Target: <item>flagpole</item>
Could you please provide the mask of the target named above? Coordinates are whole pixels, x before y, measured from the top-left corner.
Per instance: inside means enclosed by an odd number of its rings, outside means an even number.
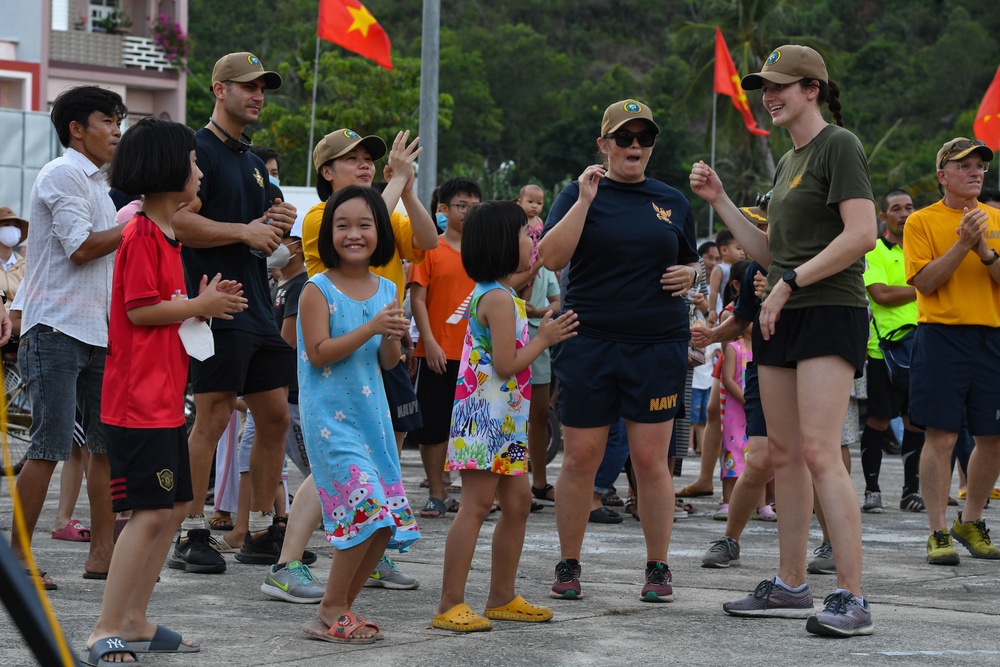
[[[715,169],[716,145],[716,113],[718,93],[713,91],[712,101],[711,130],[711,143],[710,166],[714,172]],[[709,206],[709,217],[708,238],[711,239],[714,228],[714,208]]]
[[[419,169],[417,181],[418,198],[425,207],[429,207],[433,192],[437,184],[439,60],[440,44],[440,0],[424,0],[423,5],[420,92],[419,129],[423,151],[419,159]],[[432,216],[436,213],[431,211]]]
[[[312,92],[311,114],[309,136],[307,151],[306,187],[311,187],[311,172],[314,167],[312,163],[312,153],[314,145],[314,138],[318,76],[318,62],[320,47],[320,39],[317,35],[316,40],[314,63],[314,76]]]

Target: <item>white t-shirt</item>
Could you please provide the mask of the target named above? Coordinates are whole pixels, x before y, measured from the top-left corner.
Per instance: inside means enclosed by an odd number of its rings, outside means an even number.
[[[706,362],[693,370],[692,383],[692,388],[702,390],[710,389],[712,385],[712,371],[716,360],[715,353],[721,349],[720,343],[713,343],[705,349]]]

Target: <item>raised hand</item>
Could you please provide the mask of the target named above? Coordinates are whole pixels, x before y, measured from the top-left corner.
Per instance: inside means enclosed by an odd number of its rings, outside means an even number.
[[[606,175],[606,169],[601,165],[590,165],[584,171],[578,179],[579,187],[579,199],[588,203],[592,202],[597,193],[600,179]]]
[[[422,153],[423,148],[418,146],[421,138],[417,137],[407,145],[410,134],[408,130],[397,133],[388,156],[388,162],[384,170],[383,174],[387,181],[395,177],[404,178],[409,186],[413,175],[413,165],[417,157]]]
[[[543,317],[538,329],[537,336],[546,342],[547,347],[573,336],[577,335],[575,331],[579,324],[577,315],[573,310],[568,310],[558,317],[553,319],[551,311],[547,311]]]
[[[719,198],[725,194],[723,186],[716,172],[703,161],[698,161],[693,165],[689,180],[692,191],[700,197],[710,204],[714,204]]]

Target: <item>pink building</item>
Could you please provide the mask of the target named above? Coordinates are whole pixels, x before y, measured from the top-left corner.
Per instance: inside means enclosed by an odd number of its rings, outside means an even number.
[[[132,118],[147,116],[167,117],[180,122],[185,121],[186,77],[181,60],[168,58],[168,50],[156,41],[156,23],[172,29],[175,24],[187,35],[188,0],[3,0],[4,15],[0,22],[0,109],[48,112],[52,100],[65,88],[83,84],[95,84],[112,89],[122,95]]]

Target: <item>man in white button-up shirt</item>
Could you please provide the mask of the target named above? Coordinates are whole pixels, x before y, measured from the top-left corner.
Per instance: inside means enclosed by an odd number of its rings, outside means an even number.
[[[77,406],[84,416],[91,455],[87,478],[92,534],[84,577],[105,579],[111,558],[113,521],[109,489],[110,473],[100,417],[101,388],[105,361],[114,253],[121,237],[103,166],[110,162],[121,135],[120,125],[127,111],[119,94],[93,86],[80,86],[59,94],[50,115],[66,153],[43,167],[35,181],[30,200],[29,248],[22,290],[24,301],[18,363],[27,383],[33,416],[27,461],[18,477],[18,488],[29,544],[56,464],[69,458]],[[13,550],[24,560],[16,527],[12,536]],[[56,587],[47,576],[40,572],[47,589]]]

